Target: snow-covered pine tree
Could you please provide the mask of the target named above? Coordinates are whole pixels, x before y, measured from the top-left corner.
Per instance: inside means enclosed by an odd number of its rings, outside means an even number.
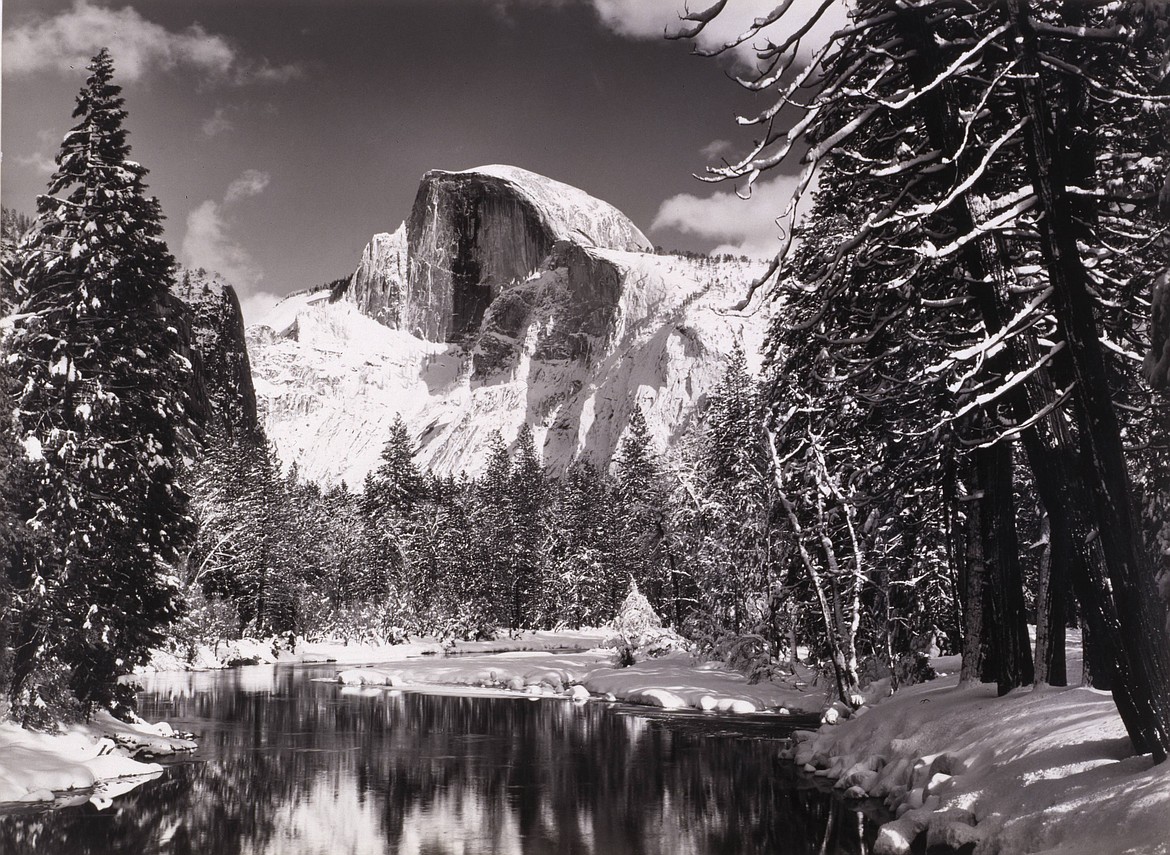
[[[538,613],[537,598],[542,560],[548,525],[546,515],[549,491],[541,460],[537,452],[531,427],[526,423],[518,434],[509,485],[510,503],[514,524],[513,590],[512,594],[514,621],[517,625],[528,628],[536,627],[541,617]]]
[[[414,459],[417,450],[402,417],[397,414],[381,454],[381,465],[367,476],[362,503],[372,541],[377,545],[378,559],[371,564],[365,585],[369,598],[388,605],[404,586],[416,610],[427,608],[432,594],[427,580],[419,575],[423,568],[415,568],[415,539],[420,506],[425,498],[426,483]]]
[[[666,498],[660,462],[652,446],[648,427],[641,407],[636,404],[630,416],[626,433],[614,457],[613,469],[616,480],[622,531],[619,544],[620,560],[614,574],[620,579],[633,579],[656,607],[668,613],[675,612],[668,604],[670,589],[665,568],[665,504]],[[620,589],[613,590],[615,611]]]
[[[513,516],[510,502],[511,462],[506,443],[498,431],[494,431],[490,437],[487,466],[475,485],[472,518],[473,543],[480,595],[489,603],[495,620],[501,625],[517,629],[518,623],[514,608],[513,594],[516,582],[514,558],[515,529],[516,521]]]
[[[748,372],[744,353],[738,341],[732,350],[723,377],[709,395],[704,436],[698,444],[674,505],[680,529],[685,529],[699,604],[693,621],[696,633],[714,646],[735,636],[756,635],[767,640],[771,655],[778,655],[784,638],[779,624],[780,586],[775,574],[782,564],[775,552],[771,518],[773,501],[769,489],[771,477],[765,447],[762,411],[756,382]]]
[[[10,313],[19,302],[19,296],[16,292],[14,278],[12,274],[16,246],[32,226],[32,220],[26,215],[3,206],[0,210],[0,265],[4,271],[0,275],[0,316]]]
[[[186,495],[176,481],[183,457],[191,449],[192,427],[186,382],[190,368],[179,332],[166,320],[164,306],[175,264],[162,238],[160,204],[146,194],[145,169],[130,159],[123,103],[107,49],[94,57],[73,116],[81,120],[64,138],[47,194],[39,197],[37,222],[17,249],[15,280],[25,296],[5,348],[17,389],[12,427],[27,456],[31,487],[17,511],[38,534],[37,547],[15,555],[6,572],[26,604],[16,633],[10,691],[17,711],[29,722],[43,717],[41,710],[71,704],[59,689],[65,686],[82,711],[132,702],[130,689],[116,686],[115,678],[141,663],[179,609],[173,568],[191,534]]]

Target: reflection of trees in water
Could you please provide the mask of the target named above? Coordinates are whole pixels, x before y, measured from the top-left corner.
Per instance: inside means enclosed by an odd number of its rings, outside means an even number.
[[[148,696],[143,713],[177,722],[205,720],[198,762],[179,762],[164,778],[116,800],[112,808],[100,814],[88,807],[38,816],[0,819],[0,852],[236,853],[287,850],[290,816],[303,826],[324,817],[355,835],[381,836],[392,852],[416,840],[424,851],[521,851],[531,853],[821,852],[827,827],[832,837],[826,851],[859,851],[857,818],[829,820],[841,808],[823,793],[796,786],[794,776],[777,759],[774,740],[711,735],[707,725],[688,727],[611,712],[597,704],[417,695],[342,695],[336,685],[305,682],[294,671],[279,669],[270,693],[239,690],[229,678],[175,694]]]

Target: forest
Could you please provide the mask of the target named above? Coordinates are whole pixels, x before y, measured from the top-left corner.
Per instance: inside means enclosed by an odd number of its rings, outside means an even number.
[[[842,703],[859,706],[861,686],[884,675],[905,683],[930,676],[922,661],[931,648],[962,653],[964,679],[997,683],[1000,694],[1031,683],[1064,684],[1065,628],[1082,628],[1088,682],[1112,692],[1134,748],[1161,761],[1170,749],[1170,397],[1166,71],[1170,16],[1164,3],[893,3],[859,0],[851,19],[803,70],[791,66],[799,37],[760,49],[761,70],[740,82],[778,95],[754,117],[758,143],[741,158],[710,169],[709,179],[750,185],[771,170],[799,167],[806,214],[787,213],[786,246],[745,299],[780,302],[758,379],[736,352],[692,440],[674,459],[659,456],[637,411],[611,467],[578,463],[556,478],[544,471],[530,430],[497,442],[481,477],[438,478],[420,470],[406,425],[391,426],[379,466],[364,483],[324,490],[281,468],[262,434],[227,419],[209,430],[191,410],[181,336],[165,298],[178,274],[161,236],[160,211],[130,153],[110,55],[96,56],[36,218],[4,252],[4,289],[12,303],[0,364],[8,411],[0,437],[0,672],[13,715],[30,725],[132,702],[132,691],[113,680],[146,660],[152,647],[243,635],[399,640],[413,634],[472,639],[522,628],[591,626],[610,620],[632,583],[700,650],[761,678],[784,673],[798,656],[822,671]],[[698,37],[727,2],[687,15],[682,37]],[[732,50],[792,10],[784,3],[721,50]]]

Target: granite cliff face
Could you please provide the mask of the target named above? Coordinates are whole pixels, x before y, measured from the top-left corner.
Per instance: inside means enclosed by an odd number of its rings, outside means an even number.
[[[391,328],[398,328],[402,322],[408,291],[406,224],[402,223],[394,233],[375,234],[367,246],[345,293],[346,299],[365,315]]]
[[[196,389],[192,396],[199,411],[200,420],[209,429],[228,435],[258,436],[260,424],[243,319],[238,298],[232,286],[213,274],[199,271],[185,271],[172,291],[171,297],[176,307],[176,318],[181,317],[191,344],[190,357],[195,368],[193,379]]]
[[[352,300],[366,316],[430,341],[461,341],[475,333],[488,306],[512,283],[526,279],[540,267],[557,241],[632,251],[648,251],[652,248],[642,233],[617,209],[572,187],[515,167],[491,166],[464,172],[429,171],[423,178],[407,223],[392,235],[377,235],[368,246],[351,284]]]
[[[480,471],[493,430],[511,442],[525,423],[532,426],[547,465],[555,471],[581,456],[605,466],[620,442],[635,406],[641,407],[660,450],[669,451],[691,427],[706,395],[723,373],[726,356],[738,339],[749,354],[758,352],[767,318],[728,314],[759,267],[752,263],[651,254],[648,240],[621,212],[577,189],[513,167],[492,166],[465,172],[431,171],[423,178],[408,221],[394,233],[374,236],[340,301],[321,291],[289,297],[248,333],[262,420],[284,463],[297,462],[301,473],[318,480],[357,483],[375,464],[394,414],[402,414],[420,443],[419,461],[442,474]]]

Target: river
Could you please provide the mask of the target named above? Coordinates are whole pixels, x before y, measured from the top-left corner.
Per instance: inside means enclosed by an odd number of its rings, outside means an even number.
[[[602,702],[425,694],[378,689],[348,689],[322,679],[335,676],[336,666],[255,666],[220,672],[162,674],[144,678],[139,711],[148,720],[163,720],[199,736],[198,751],[166,761],[165,773],[98,810],[92,804],[0,817],[0,853],[197,854],[201,855],[394,853],[432,855],[485,853],[615,855],[683,855],[687,853],[859,853],[868,851],[877,830],[872,822],[775,758],[792,724],[773,716],[722,717],[699,713],[671,713]]]

